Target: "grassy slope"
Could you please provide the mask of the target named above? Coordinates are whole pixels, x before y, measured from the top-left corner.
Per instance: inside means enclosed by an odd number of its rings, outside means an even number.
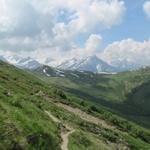
[[[42,105],[42,99],[32,94],[40,90],[47,90],[47,87],[32,76],[28,74],[23,71],[9,65],[0,62],[0,121],[0,150],[15,149],[31,149],[35,150],[39,149],[43,149],[45,150],[50,148],[55,150],[60,149],[59,144],[60,143],[59,132],[56,125],[46,116],[40,108],[40,105]]]
[[[90,104],[77,103],[81,101],[71,99],[66,97],[63,92],[56,89],[49,88],[46,84],[34,76],[24,71],[18,69],[10,65],[0,62],[0,150],[45,150],[49,149],[54,150],[60,149],[61,139],[60,140],[61,125],[54,122],[45,114],[44,110],[50,111],[54,115],[58,117],[61,120],[75,128],[77,131],[70,135],[69,146],[69,150],[79,149],[80,150],[87,148],[93,150],[98,150],[100,145],[102,150],[106,149],[110,149],[110,150],[126,146],[132,149],[141,149],[146,150],[150,147],[150,143],[149,139],[150,135],[149,131],[140,127],[122,120],[104,111],[93,108]],[[65,110],[58,107],[54,104],[53,100],[58,100],[80,108],[87,112],[97,116],[105,119],[114,126],[118,128],[117,132],[116,130],[106,129],[104,127],[95,125],[91,123],[82,120],[74,114],[70,113]]]
[[[150,68],[145,68],[147,69],[143,69],[136,71],[132,71],[111,75],[102,75],[90,73],[87,73],[73,72],[79,76],[79,78],[74,76],[70,75],[70,71],[66,72],[66,76],[65,78],[59,77],[47,77],[43,75],[40,75],[40,78],[48,83],[53,86],[55,86],[61,88],[71,94],[79,96],[81,98],[95,102],[105,106],[110,109],[114,112],[118,113],[129,119],[131,119],[145,126],[150,127],[150,100],[149,102],[150,96],[149,92],[150,82]]]
[[[50,96],[55,99],[57,95],[54,91],[56,89],[51,89],[44,84],[33,76],[25,72],[7,64],[0,62],[0,121],[0,149],[3,150],[45,150],[50,150],[48,149],[55,150],[60,149],[61,140],[60,137],[60,125],[54,123],[44,112],[44,110],[48,110],[52,112],[56,116],[67,121],[74,120],[73,125],[78,124],[81,122],[77,117],[68,113],[61,109],[56,107],[53,103],[48,102],[44,100],[43,96],[36,95],[42,90],[45,94],[45,95]],[[90,142],[89,147],[96,147],[94,143]],[[86,133],[89,137],[95,140],[95,138],[91,136]],[[79,144],[79,149],[85,144]],[[76,138],[72,137],[73,140],[76,141]],[[73,144],[75,146],[77,144]],[[110,146],[107,147],[110,148]]]

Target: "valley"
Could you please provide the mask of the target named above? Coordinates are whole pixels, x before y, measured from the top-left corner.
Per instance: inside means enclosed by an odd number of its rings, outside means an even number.
[[[65,91],[69,94],[73,96],[77,96],[82,99],[99,104],[99,105],[104,107],[113,112],[129,119],[136,122],[149,128],[150,126],[149,121],[150,123],[150,114],[149,107],[150,109],[149,97],[150,75],[150,71],[149,67],[141,69],[130,71],[123,72],[115,74],[102,73],[98,73],[73,71],[69,71],[63,70],[59,71],[47,66],[36,69],[34,72],[39,78],[46,82],[49,86],[53,86],[61,89]],[[43,73],[43,68],[46,68],[47,74]],[[49,76],[46,75],[49,74]]]
[[[150,0],[40,0],[0,0],[0,150],[150,150]]]
[[[11,65],[1,62],[0,63],[0,120],[1,118],[0,127],[0,133],[1,137],[0,148],[2,150],[12,150],[16,149],[23,150],[29,149],[34,150],[42,150],[40,149],[49,150],[62,150],[67,145],[68,150],[75,150],[77,149],[82,150],[86,149],[93,150],[114,150],[118,149],[121,150],[132,149],[139,150],[141,149],[146,150],[150,148],[150,133],[149,129],[144,128],[138,125],[113,114],[103,107],[87,101],[85,101],[77,96],[72,97],[72,95],[65,93],[61,90],[55,87],[50,86],[38,78],[30,72],[18,69]]]

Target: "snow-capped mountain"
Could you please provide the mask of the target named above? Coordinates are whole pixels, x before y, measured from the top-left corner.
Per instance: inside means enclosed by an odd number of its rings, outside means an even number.
[[[19,61],[17,65],[18,67],[30,69],[35,69],[41,66],[41,64],[37,61],[29,57],[25,58],[24,58]]]
[[[15,55],[13,55],[9,56],[11,55],[8,55],[4,56],[0,56],[0,58],[2,61],[6,61],[9,62],[9,63],[14,65],[20,68],[29,69],[34,69],[40,67],[41,65],[39,62],[29,57],[22,57]]]
[[[38,73],[46,75],[48,77],[65,77],[66,76],[66,72],[59,69],[44,65],[35,69],[33,69],[33,71]]]
[[[81,59],[73,58],[62,63],[61,65],[57,66],[57,68],[67,70],[73,70],[84,71],[99,72],[97,73],[104,72],[114,72],[115,70],[115,68],[113,66],[109,65],[105,62],[100,59],[95,55],[93,56],[91,56],[84,58]]]
[[[55,68],[59,70],[84,71],[88,71],[96,73],[110,73],[119,72],[127,70],[133,70],[144,66],[144,65],[142,66],[133,62],[125,60],[116,61],[109,63],[108,63],[103,60],[99,58],[95,55],[83,58],[74,58],[67,60],[59,65],[58,66],[58,61],[55,60],[51,58],[46,58],[44,62],[42,64],[40,63],[36,60],[30,57],[23,57],[16,55],[0,55],[0,60],[7,62],[16,66],[20,68],[27,69],[33,69],[33,70],[42,66],[45,65]],[[45,72],[46,74],[46,69]]]

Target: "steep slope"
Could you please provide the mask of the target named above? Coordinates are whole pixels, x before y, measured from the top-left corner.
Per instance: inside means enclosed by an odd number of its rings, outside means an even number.
[[[115,68],[114,67],[109,65],[105,62],[100,59],[97,56],[93,55],[95,56],[86,57],[88,58],[79,59],[73,58],[70,60],[68,60],[63,63],[56,68],[67,70],[71,70],[84,71],[99,72],[114,72],[115,70]]]
[[[39,62],[29,57],[25,58],[23,58],[15,65],[18,67],[28,69],[35,69],[41,66],[42,66]]]
[[[6,59],[2,56],[0,56],[0,60],[2,61],[6,61]]]
[[[33,69],[34,73],[37,73],[37,76],[39,74],[44,75],[48,77],[52,76],[50,77],[56,77],[56,76],[60,77],[64,77],[66,73],[67,72],[59,69],[53,68],[49,66],[44,65],[42,66],[41,66],[35,69]]]
[[[33,76],[25,72],[7,64],[0,62],[0,121],[0,150],[12,150],[37,149],[54,149],[52,150],[60,149],[59,146],[60,141],[59,136],[59,131],[56,126],[52,121],[48,119],[40,108],[44,104],[42,99],[34,94],[40,90],[50,91],[52,90],[47,90],[46,86]]]
[[[51,77],[56,77],[71,78],[79,78],[80,75],[85,75],[83,74],[87,75],[90,74],[90,75],[94,74],[92,75],[96,74],[91,72],[86,71],[82,71],[70,70],[64,70],[55,68],[48,66],[44,65],[42,66],[41,66],[35,69],[32,69],[31,71],[38,76],[43,75],[44,78],[44,76]],[[109,74],[107,73],[100,73],[103,74]]]
[[[81,100],[76,97],[72,98],[65,94],[60,90],[51,88],[44,82],[40,80],[30,73],[16,68],[6,63],[0,62],[0,123],[0,149],[3,150],[49,150],[60,150],[63,144],[61,141],[63,140],[61,134],[62,132],[66,133],[66,127],[64,127],[64,122],[68,126],[75,130],[72,132],[67,137],[68,144],[67,145],[68,150],[72,150],[76,149],[80,150],[85,149],[93,150],[106,149],[110,150],[121,149],[119,150],[128,149],[141,149],[146,150],[150,148],[150,143],[149,139],[150,135],[149,131],[132,123],[113,115],[105,110],[101,107],[97,108],[92,104],[86,103],[86,101],[83,105],[83,100]],[[68,107],[73,110],[82,109],[83,112],[89,116],[90,115],[97,118],[98,120],[102,120],[107,125],[96,124],[96,122],[89,119],[85,120],[78,114],[74,111],[71,112],[64,107]],[[59,122],[56,121],[52,118],[58,118]],[[47,115],[51,113],[51,116]],[[49,112],[48,114],[45,112]]]
[[[42,66],[39,62],[29,57],[22,57],[15,55],[7,55],[9,56],[5,55],[7,56],[1,56],[0,60],[7,62],[9,62],[9,63],[14,65],[20,68],[29,69],[35,69],[41,66]]]
[[[108,108],[112,111],[120,114],[127,117],[127,118],[132,119],[137,122],[147,126],[150,127],[150,110],[149,112],[150,105],[149,100],[150,98],[148,92],[149,94],[150,76],[150,69],[148,68],[144,68],[136,71],[132,71],[124,72],[116,74],[95,74],[91,72],[81,72],[73,71],[69,73],[62,78],[57,76],[51,78],[39,75],[40,78],[44,80],[51,85],[61,88],[69,93],[74,95],[78,95],[81,98],[100,104]],[[76,74],[74,76],[70,75],[72,74]]]

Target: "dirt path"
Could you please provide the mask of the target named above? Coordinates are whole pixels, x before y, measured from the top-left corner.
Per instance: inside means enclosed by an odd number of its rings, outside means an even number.
[[[65,125],[65,127],[68,131],[67,132],[63,132],[61,133],[61,137],[63,140],[62,144],[61,145],[61,149],[64,150],[68,150],[69,137],[74,131],[75,133],[75,130]]]
[[[46,111],[45,112],[53,121],[57,123],[61,123],[62,122],[50,113],[51,112]]]
[[[62,132],[61,130],[61,137],[62,141],[61,146],[61,150],[68,150],[69,136],[70,135],[74,132],[75,132],[75,130],[71,128],[65,124],[64,124],[57,118],[50,113],[51,112],[46,111],[45,112],[54,122],[58,123],[62,123],[64,129],[63,130]]]
[[[101,125],[106,128],[110,129],[114,129],[116,128],[108,124],[103,120],[99,118],[93,116],[89,114],[88,114],[85,112],[77,108],[74,108],[70,106],[60,103],[54,103],[59,107],[61,107],[68,111],[73,113],[78,116],[82,119],[86,121],[94,123],[98,125]]]

